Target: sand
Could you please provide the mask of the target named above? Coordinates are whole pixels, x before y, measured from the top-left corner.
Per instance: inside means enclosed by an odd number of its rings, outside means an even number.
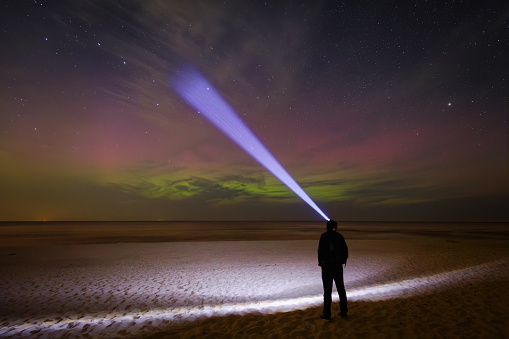
[[[82,244],[0,248],[0,338],[80,338],[84,337],[133,338],[251,337],[354,338],[509,338],[509,248],[507,239],[462,239],[419,237],[395,237],[394,239],[352,240],[348,242],[351,256],[345,270],[345,283],[349,300],[349,316],[345,319],[338,316],[339,309],[336,295],[331,323],[321,319],[322,291],[319,268],[316,261],[317,240],[184,242],[152,243]]]

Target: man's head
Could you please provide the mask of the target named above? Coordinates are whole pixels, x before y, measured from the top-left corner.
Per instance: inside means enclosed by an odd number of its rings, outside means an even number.
[[[337,222],[331,219],[332,220],[327,221],[327,231],[330,232],[335,232],[337,229]]]

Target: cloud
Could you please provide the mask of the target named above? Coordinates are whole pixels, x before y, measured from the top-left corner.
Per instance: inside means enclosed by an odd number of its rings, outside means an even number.
[[[264,195],[262,192],[265,185],[265,181],[263,177],[251,177],[239,175],[226,175],[225,177],[217,179],[212,179],[196,176],[176,180],[151,178],[139,178],[133,182],[118,184],[112,183],[111,185],[120,191],[137,196],[148,198],[164,198],[170,200],[189,200],[207,202],[218,202],[239,199],[262,199]],[[255,191],[250,186],[256,186]]]
[[[152,1],[146,2],[105,0],[100,2],[75,3],[64,6],[53,17],[56,23],[68,35],[77,37],[75,42],[84,50],[102,51],[104,55],[104,70],[110,74],[111,83],[100,86],[120,103],[137,105],[144,108],[153,108],[152,104],[161,99],[161,94],[168,93],[166,83],[169,77],[177,71],[182,63],[191,63],[206,75],[235,107],[242,107],[248,99],[254,104],[253,98],[278,96],[280,102],[300,88],[299,84],[312,52],[308,47],[310,27],[318,17],[320,4],[306,7],[292,6],[280,7],[271,3],[271,9],[263,4],[252,4],[247,11],[245,4],[234,2],[222,5],[199,1]],[[254,108],[251,113],[263,111]],[[87,38],[93,34],[95,39]],[[261,107],[268,101],[263,100]]]
[[[223,177],[222,178],[223,181],[230,182],[237,182],[243,185],[252,184],[254,184],[260,187],[264,186],[266,182],[265,183],[265,178],[263,175],[255,176],[257,177],[252,176],[248,176],[235,174],[236,175],[227,175]]]

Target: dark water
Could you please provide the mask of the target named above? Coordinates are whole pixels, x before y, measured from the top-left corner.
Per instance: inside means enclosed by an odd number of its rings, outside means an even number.
[[[188,222],[165,222],[0,222],[0,247],[100,243],[210,241],[270,240],[316,240],[325,229],[325,222],[254,221]],[[440,237],[448,239],[509,239],[509,223],[433,223],[411,222],[339,222],[339,230],[348,240],[359,239],[387,239],[407,237]]]

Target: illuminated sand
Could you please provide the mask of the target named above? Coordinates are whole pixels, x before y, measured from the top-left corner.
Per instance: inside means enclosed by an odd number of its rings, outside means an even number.
[[[166,337],[219,336],[223,335],[280,337],[300,335],[304,337],[340,335],[376,337],[509,337],[508,314],[509,252],[507,240],[442,239],[401,237],[393,239],[349,241],[351,256],[344,274],[350,302],[350,312],[348,320],[336,316],[331,324],[320,319],[321,291],[320,270],[316,262],[316,240],[154,243],[67,245],[35,247],[1,248],[0,337],[116,337],[143,336]],[[333,307],[333,316],[339,311],[336,303]]]

